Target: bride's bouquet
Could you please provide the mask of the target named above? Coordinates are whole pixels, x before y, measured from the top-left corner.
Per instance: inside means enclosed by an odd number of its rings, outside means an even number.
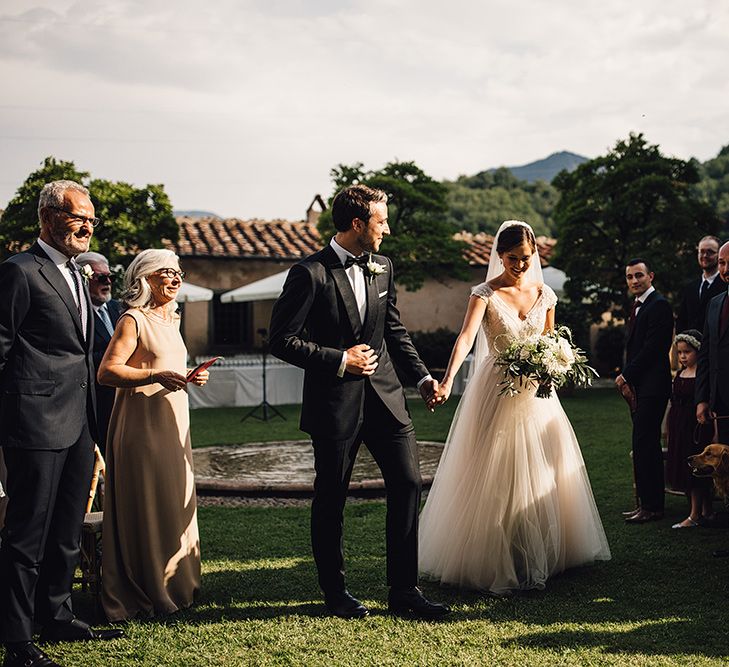
[[[542,398],[550,397],[553,388],[558,388],[568,383],[581,387],[589,386],[598,375],[596,371],[587,364],[587,358],[584,352],[573,344],[571,330],[565,326],[561,326],[552,331],[525,339],[514,339],[503,334],[496,339],[504,337],[509,340],[503,350],[497,350],[496,363],[504,369],[504,379],[498,384],[501,388],[499,395],[508,395],[513,396],[519,393],[522,385],[533,381],[537,385],[536,396]]]

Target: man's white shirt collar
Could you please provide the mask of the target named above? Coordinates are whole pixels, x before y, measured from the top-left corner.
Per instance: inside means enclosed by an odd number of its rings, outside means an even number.
[[[40,246],[48,256],[50,260],[54,262],[59,268],[66,265],[70,258],[65,255],[38,237],[37,241]]]
[[[637,301],[642,305],[645,301],[652,293],[656,291],[654,286],[651,285],[643,294],[638,297],[637,296]]]
[[[715,273],[708,277],[705,277],[702,273],[702,284],[704,280],[705,281],[709,283],[709,285],[713,284],[714,280],[719,276],[719,272],[718,269]]]
[[[343,266],[348,257],[354,257],[356,256],[344,248],[336,242],[335,237],[331,238],[330,245],[337,255]]]

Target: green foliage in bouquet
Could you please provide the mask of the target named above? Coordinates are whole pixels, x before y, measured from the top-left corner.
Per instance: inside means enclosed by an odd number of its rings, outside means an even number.
[[[505,348],[497,351],[496,364],[504,369],[504,379],[498,384],[501,388],[499,394],[513,396],[519,393],[522,387],[531,382],[537,385],[536,396],[540,398],[548,398],[553,390],[570,383],[578,387],[590,386],[592,382],[598,375],[594,368],[588,365],[584,351],[574,345],[570,328],[561,326],[552,331],[525,339],[513,339],[502,334],[499,338],[506,337],[508,341]]]

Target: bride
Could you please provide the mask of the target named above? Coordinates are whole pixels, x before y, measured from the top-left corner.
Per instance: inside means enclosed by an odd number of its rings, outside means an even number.
[[[499,395],[499,385],[504,371],[494,363],[497,348],[508,338],[524,338],[553,329],[556,296],[551,288],[544,284],[533,231],[525,222],[509,221],[502,224],[494,241],[486,281],[472,289],[465,318],[440,387],[439,400],[447,400],[457,371],[477,338],[473,373],[456,411],[434,482],[420,519],[420,569],[426,578],[501,595],[517,589],[543,588],[549,576],[578,565],[611,558],[577,439],[554,391],[548,399],[535,397],[536,386],[524,385],[516,396]]]

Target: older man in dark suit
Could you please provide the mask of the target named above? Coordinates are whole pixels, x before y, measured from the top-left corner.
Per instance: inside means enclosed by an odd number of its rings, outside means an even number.
[[[627,286],[634,298],[629,320],[626,347],[626,362],[621,373],[616,379],[616,385],[630,403],[633,424],[632,435],[632,450],[635,482],[639,506],[625,514],[626,523],[644,523],[662,518],[664,507],[664,478],[660,428],[671,389],[671,376],[669,356],[673,332],[673,314],[669,303],[653,286],[654,274],[646,260],[637,258],[628,262],[625,273]]]
[[[120,302],[112,298],[113,275],[110,269],[109,263],[105,256],[95,251],[79,254],[75,259],[79,266],[89,266],[93,272],[89,277],[88,285],[94,318],[93,358],[95,372],[99,368],[114,331],[116,324],[124,309]],[[95,387],[98,436],[97,443],[104,457],[108,426],[116,392],[115,388],[96,383]]]
[[[679,333],[691,329],[702,331],[704,327],[707,307],[712,298],[726,291],[725,283],[719,278],[718,259],[718,254],[721,243],[716,236],[705,236],[698,243],[698,262],[702,272],[702,276],[690,282],[684,287],[676,319],[676,332]]]
[[[79,552],[79,540],[93,466],[96,429],[92,354],[93,320],[85,279],[72,258],[87,249],[97,220],[87,189],[71,181],[57,181],[44,186],[39,199],[40,236],[30,250],[15,255],[0,265],[0,440],[7,468],[7,490],[9,498],[0,551],[0,641],[6,646],[3,667],[51,667],[57,664],[32,642],[34,622],[41,626],[41,642],[109,639],[123,634],[117,630],[94,630],[74,616],[71,601],[71,586]]]
[[[376,253],[389,230],[386,193],[363,186],[352,186],[341,191],[333,200],[332,215],[337,234],[326,248],[293,266],[271,316],[270,342],[273,355],[305,369],[301,428],[312,436],[316,474],[311,526],[314,556],[327,608],[332,614],[346,618],[365,617],[369,610],[346,591],[342,544],[343,512],[351,473],[360,444],[364,441],[382,471],[387,491],[387,578],[390,591],[388,600],[390,612],[424,618],[440,618],[449,612],[448,607],[428,601],[418,589],[417,527],[421,482],[414,431],[395,366],[420,389],[424,398],[433,402],[437,385],[422,363],[398,314],[392,261]]]
[[[697,420],[702,424],[715,419],[718,431],[718,441],[729,445],[729,336],[726,332],[729,328],[729,297],[727,293],[727,284],[729,284],[729,242],[720,247],[718,265],[724,291],[712,299],[708,307],[702,343],[698,358],[695,399],[697,406]]]

